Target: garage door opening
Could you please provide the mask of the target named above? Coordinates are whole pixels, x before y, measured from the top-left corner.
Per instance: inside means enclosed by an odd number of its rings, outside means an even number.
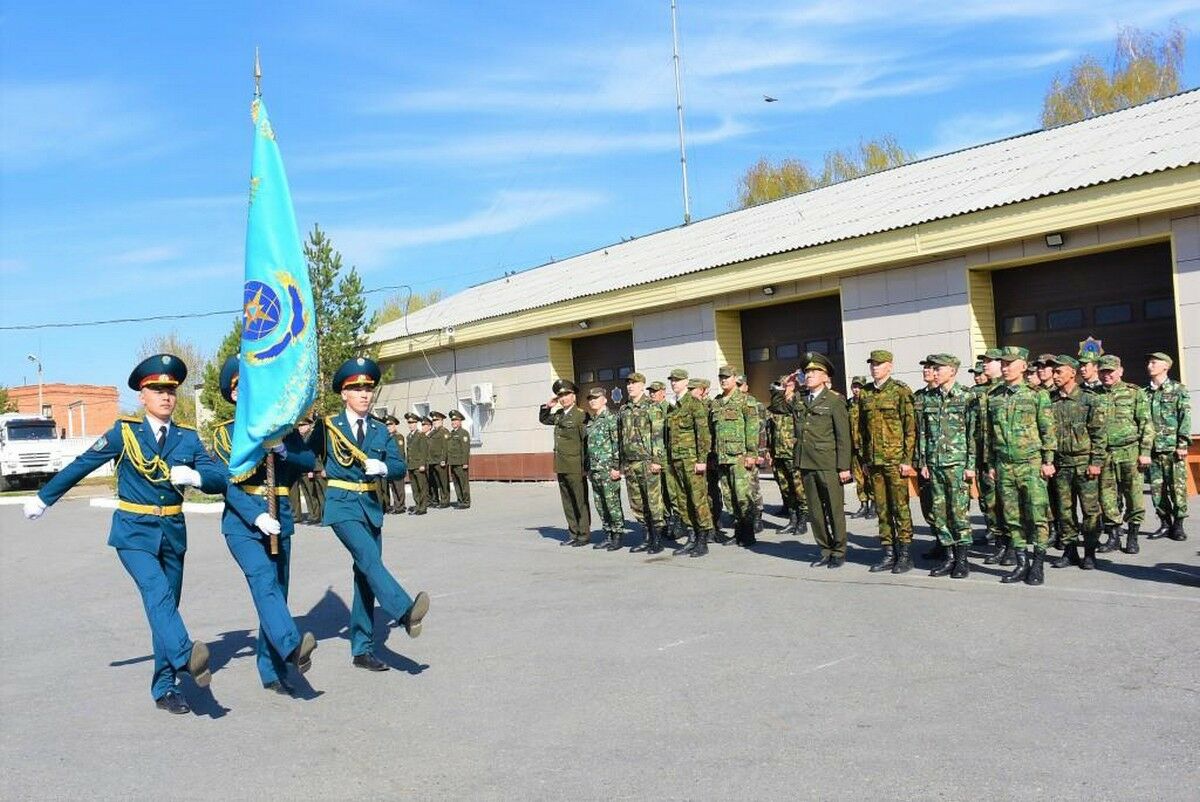
[[[770,384],[780,376],[803,367],[801,361],[806,352],[822,353],[831,359],[837,375],[833,377],[833,387],[844,392],[846,381],[844,363],[840,296],[831,295],[794,302],[743,310],[740,315],[744,366],[751,393],[765,404],[770,396]]]
[[[578,402],[584,405],[587,392],[594,387],[600,386],[606,389],[610,407],[615,408],[625,399],[625,380],[634,370],[634,355],[631,329],[610,333],[578,338],[571,340],[574,377],[579,389]]]

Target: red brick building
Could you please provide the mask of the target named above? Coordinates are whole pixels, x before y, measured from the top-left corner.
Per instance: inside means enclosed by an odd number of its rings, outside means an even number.
[[[16,407],[18,412],[36,414],[40,413],[53,417],[63,437],[94,437],[102,434],[112,427],[118,415],[118,392],[116,386],[104,386],[56,383],[45,383],[41,387],[42,407],[39,411],[39,388],[37,384],[13,387],[8,389],[9,398]]]

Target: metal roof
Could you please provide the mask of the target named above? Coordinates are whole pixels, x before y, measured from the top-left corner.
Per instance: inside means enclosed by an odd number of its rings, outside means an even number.
[[[732,212],[613,245],[474,286],[408,316],[381,326],[371,337],[373,343],[456,326],[776,254],[897,229],[1131,177],[1195,164],[1200,158],[1200,90],[1194,90],[1069,125],[1041,130],[927,159],[736,212]]]

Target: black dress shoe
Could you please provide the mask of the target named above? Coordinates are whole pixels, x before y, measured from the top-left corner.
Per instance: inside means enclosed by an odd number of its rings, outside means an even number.
[[[828,569],[837,569],[842,567],[845,563],[845,557],[841,556],[834,556],[829,559],[828,564]]]
[[[364,653],[359,655],[355,655],[352,662],[355,667],[375,672],[389,671],[389,667],[371,653]]]
[[[402,618],[397,621],[398,625],[404,627],[408,635],[414,638],[420,635],[422,630],[422,621],[429,608],[429,595],[422,590],[415,597],[412,605]]]
[[[264,689],[275,692],[277,694],[292,697],[295,695],[295,689],[283,680],[277,680],[264,685]]]
[[[171,690],[158,699],[154,702],[157,708],[173,714],[186,714],[192,711],[181,695],[176,690]]]
[[[829,565],[831,561],[832,557],[829,555],[822,555],[819,559],[811,563],[811,567],[825,567]]]

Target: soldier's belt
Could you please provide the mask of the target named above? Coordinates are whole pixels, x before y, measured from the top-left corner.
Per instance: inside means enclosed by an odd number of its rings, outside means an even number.
[[[264,496],[268,495],[268,490],[267,486],[259,486],[239,485],[240,489],[244,492],[251,495]],[[289,488],[278,485],[274,489],[274,496],[285,496],[289,495]]]
[[[118,503],[118,509],[122,511],[138,514],[151,515],[162,517],[177,515],[182,514],[183,510],[182,504],[164,506],[140,504],[120,500]]]
[[[377,486],[373,483],[365,483],[355,482],[333,479],[329,479],[326,486],[354,492],[365,493],[372,493],[377,490]]]

